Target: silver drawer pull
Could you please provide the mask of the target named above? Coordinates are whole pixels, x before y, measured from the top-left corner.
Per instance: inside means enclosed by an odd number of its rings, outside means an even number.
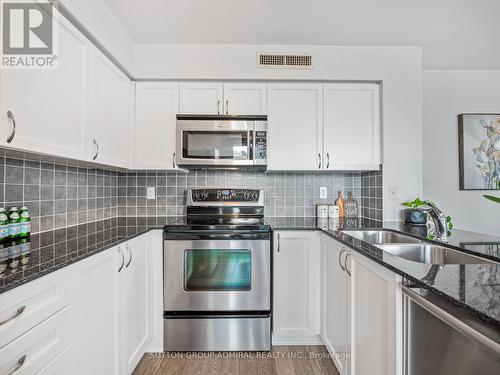
[[[329,169],[330,163],[330,158],[329,153],[326,154],[327,158],[327,163],[326,168]]]
[[[132,261],[132,253],[130,248],[128,244],[125,245],[129,253],[129,260],[126,265],[125,268],[128,268]]]
[[[226,115],[230,114],[229,113],[229,102],[230,101],[226,100]]]
[[[351,251],[348,251],[345,258],[344,263],[345,270],[349,276],[351,276],[351,272],[349,270],[347,266],[347,260],[351,255],[352,254]]]
[[[11,316],[4,320],[0,322],[0,326],[5,324],[19,317],[25,310],[25,305],[24,305],[20,307],[19,307],[15,313]]]
[[[174,151],[173,156],[172,162],[172,166],[175,170],[176,167],[175,158],[176,158],[176,154]]]
[[[318,169],[321,169],[322,164],[322,160],[321,155],[322,154],[318,153]]]
[[[280,235],[278,232],[277,237],[278,241],[277,246],[277,252],[280,252]]]
[[[122,258],[122,262],[118,270],[118,272],[122,272],[121,271],[123,268],[125,263],[125,259],[124,254],[121,248],[119,246],[118,250]]]
[[[345,271],[345,269],[342,265],[342,263],[341,259],[342,255],[346,250],[346,249],[347,248],[343,247],[339,255],[339,259],[338,260],[340,268],[344,271]]]
[[[217,114],[220,115],[220,100],[218,100],[217,103]]]
[[[98,156],[99,152],[99,145],[97,141],[95,140],[97,139],[93,139],[93,142],[96,147],[96,152],[94,156],[91,158],[94,160],[96,160]]]
[[[12,112],[11,111],[7,111],[7,115],[10,120],[11,120],[12,124],[12,130],[11,134],[7,139],[7,143],[11,143],[14,138],[16,134],[16,121],[14,116]]]
[[[22,355],[24,356],[20,357],[13,369],[8,372],[7,375],[11,375],[17,372],[24,364],[26,360],[27,356],[28,355]]]

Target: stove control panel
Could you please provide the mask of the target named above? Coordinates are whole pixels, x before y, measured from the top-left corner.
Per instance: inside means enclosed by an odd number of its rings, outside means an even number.
[[[260,195],[260,191],[255,189],[192,189],[191,192],[191,197],[193,202],[258,202]]]

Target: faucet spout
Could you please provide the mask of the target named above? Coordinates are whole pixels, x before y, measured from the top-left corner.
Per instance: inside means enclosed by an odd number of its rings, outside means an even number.
[[[434,203],[427,201],[426,205],[418,207],[418,209],[429,214],[434,223],[436,232],[436,239],[441,242],[446,243],[448,240],[448,235],[447,230],[448,232],[446,217],[442,212],[442,211],[438,209]]]

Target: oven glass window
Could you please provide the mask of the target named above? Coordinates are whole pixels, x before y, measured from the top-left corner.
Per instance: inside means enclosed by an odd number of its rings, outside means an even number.
[[[249,160],[248,133],[245,131],[229,131],[225,132],[209,131],[183,131],[183,159],[220,159],[245,160]]]
[[[190,249],[185,251],[185,267],[184,274],[186,291],[249,291],[251,288],[251,251],[243,249]]]

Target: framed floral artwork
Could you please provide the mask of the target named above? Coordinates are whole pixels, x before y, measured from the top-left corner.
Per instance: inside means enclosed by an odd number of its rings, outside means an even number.
[[[459,146],[460,190],[497,190],[500,179],[500,114],[460,114],[458,118],[459,128]]]

